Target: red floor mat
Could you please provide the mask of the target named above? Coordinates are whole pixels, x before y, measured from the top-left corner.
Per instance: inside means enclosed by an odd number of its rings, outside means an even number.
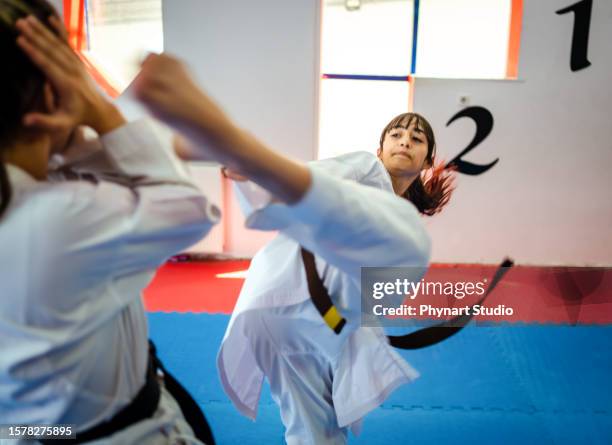
[[[217,278],[217,274],[235,272],[248,269],[250,261],[246,260],[236,261],[188,262],[169,263],[160,268],[155,278],[151,284],[145,291],[145,308],[151,312],[159,311],[166,312],[190,312],[223,313],[228,314],[232,312],[244,280],[237,278]]]
[[[477,321],[570,324],[612,324],[612,268],[580,268],[515,266],[506,276],[487,300],[486,305],[491,308],[504,305],[513,308],[513,315],[475,316]],[[145,306],[148,311],[210,313],[232,313],[243,282],[244,278],[219,278],[218,274],[245,271],[249,266],[249,260],[231,261],[187,262],[169,263],[160,268],[154,280],[145,292]],[[495,270],[493,265],[446,265],[434,264],[429,270],[425,278],[431,281],[476,281],[491,277]],[[441,307],[449,307],[474,304],[479,298],[457,300],[453,297],[435,296],[420,296],[413,304],[429,303]],[[428,316],[418,318],[433,318]]]

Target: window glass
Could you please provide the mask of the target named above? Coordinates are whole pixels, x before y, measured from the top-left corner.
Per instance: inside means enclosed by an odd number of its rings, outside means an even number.
[[[163,52],[163,46],[162,5],[161,0],[86,0],[86,16],[88,49],[84,52],[87,57],[104,76],[118,91],[122,91],[133,79],[139,70],[140,63],[145,55],[149,52]]]
[[[320,109],[319,146],[318,158],[322,159],[357,150],[364,150],[375,152],[377,148],[381,131],[394,116],[408,110],[409,88],[409,83],[405,81],[340,80],[336,79],[322,79],[321,84]]]
[[[321,65],[323,73],[341,73],[391,75],[409,75],[412,50],[413,0],[397,0],[382,2],[356,2],[362,5],[356,10],[348,10],[344,1],[325,1],[322,17],[322,48]]]
[[[417,51],[416,75],[426,77],[459,78],[505,78],[508,53],[508,45],[510,22],[511,0],[426,0],[420,2]]]

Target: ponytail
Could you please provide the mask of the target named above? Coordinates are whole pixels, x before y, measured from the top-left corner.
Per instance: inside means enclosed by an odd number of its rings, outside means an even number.
[[[443,207],[447,204],[454,189],[453,185],[454,177],[453,170],[445,167],[442,163],[433,167],[423,176],[418,176],[413,182],[403,196],[414,204],[421,213],[430,216],[435,214],[441,211]]]

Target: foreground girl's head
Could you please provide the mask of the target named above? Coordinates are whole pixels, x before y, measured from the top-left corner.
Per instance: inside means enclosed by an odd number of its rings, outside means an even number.
[[[431,125],[424,117],[416,113],[404,113],[391,120],[383,130],[380,139],[380,143],[377,154],[392,178],[398,181],[405,180],[411,184],[402,195],[413,203],[419,211],[427,215],[432,215],[440,211],[448,201],[452,190],[451,186],[452,180],[451,173],[442,166],[435,164],[436,146],[435,138]]]
[[[25,128],[22,122],[25,114],[32,111],[45,109],[45,89],[50,90],[42,73],[29,59],[16,43],[18,32],[15,25],[18,19],[31,15],[35,16],[43,23],[48,23],[48,17],[56,13],[52,6],[44,0],[0,0],[0,54],[3,60],[2,68],[0,72],[0,84],[3,90],[0,105],[0,216],[8,204],[11,194],[6,167],[4,163],[5,153],[17,147],[26,147],[36,141],[46,140],[51,141],[49,137],[35,130]]]
[[[0,103],[0,147],[13,143],[18,139],[24,137],[26,132],[22,124],[23,115],[41,106],[43,99],[43,86],[45,82],[45,77],[18,46],[16,41],[19,34],[15,26],[18,19],[33,15],[37,17],[42,23],[48,23],[48,17],[56,13],[52,6],[44,0],[2,0],[0,4],[0,54],[4,61],[2,70],[0,70],[0,83],[3,89],[3,99]]]

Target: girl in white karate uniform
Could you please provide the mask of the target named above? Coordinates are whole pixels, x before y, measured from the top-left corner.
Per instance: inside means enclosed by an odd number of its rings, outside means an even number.
[[[439,168],[434,171],[427,168],[434,164],[435,142],[430,125],[420,115],[408,113],[396,117],[383,130],[377,155],[359,152],[308,164],[314,172],[326,173],[375,188],[352,187],[346,181],[344,194],[327,193],[322,199],[335,211],[326,219],[286,223],[279,216],[279,211],[264,192],[249,183],[238,183],[238,188],[247,215],[247,224],[252,228],[281,230],[281,234],[261,250],[254,258],[218,355],[218,368],[224,388],[238,409],[247,416],[255,418],[263,377],[268,378],[273,398],[280,407],[287,444],[342,444],[346,442],[348,426],[358,434],[363,416],[380,404],[397,387],[416,378],[419,374],[395,352],[381,329],[360,327],[361,307],[359,267],[409,266],[415,282],[419,280],[429,257],[429,239],[423,227],[420,214],[432,214],[440,210],[450,197],[449,176]],[[300,247],[309,243],[309,250],[315,253],[317,272],[347,324],[338,336],[334,333],[311,302]],[[375,190],[385,192],[387,199],[370,195]],[[335,226],[337,220],[353,221],[345,227]],[[422,169],[429,170],[429,180],[423,184]]]
[[[3,93],[0,103],[0,330],[0,424],[71,424],[79,440],[99,444],[200,444],[163,380],[152,369],[149,351],[147,321],[140,295],[152,278],[156,268],[169,257],[201,239],[218,219],[219,213],[193,183],[184,166],[147,121],[127,123],[117,108],[98,91],[77,56],[69,47],[59,17],[45,0],[0,1],[0,54],[4,61],[0,75],[0,83]],[[86,182],[75,172],[73,181],[49,182],[49,156],[63,150],[84,125],[96,132],[97,158],[107,160],[113,174],[126,180],[123,185],[92,177]],[[151,389],[127,422],[108,427],[108,422],[122,412],[147,389]],[[71,147],[77,156],[87,154]]]
[[[263,378],[268,378],[274,400],[279,404],[288,444],[341,444],[346,442],[348,426],[359,428],[361,418],[378,405],[397,387],[419,375],[390,346],[381,329],[360,327],[360,268],[366,266],[414,266],[414,282],[419,280],[429,260],[430,241],[421,221],[421,214],[434,214],[447,202],[450,192],[448,175],[440,168],[434,169],[435,144],[433,132],[425,119],[415,114],[403,114],[392,120],[382,133],[378,156],[366,153],[356,153],[304,166],[282,157],[237,128],[223,113],[189,78],[182,65],[170,56],[149,56],[135,82],[135,92],[154,114],[180,130],[195,142],[192,157],[214,158],[228,167],[228,171],[253,181],[239,185],[249,227],[265,230],[280,230],[280,235],[255,256],[225,336],[218,358],[219,373],[225,390],[240,411],[255,419]],[[301,246],[316,254],[316,268],[336,306],[348,321],[340,335],[336,335],[325,323],[311,302],[300,253]],[[423,171],[429,171],[429,180],[423,182]],[[247,163],[237,158],[239,152],[247,157]]]

